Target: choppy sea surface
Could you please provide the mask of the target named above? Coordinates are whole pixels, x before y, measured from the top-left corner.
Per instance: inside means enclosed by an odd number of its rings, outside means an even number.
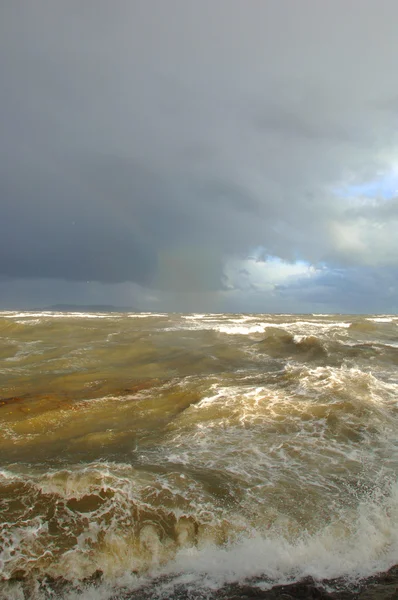
[[[294,581],[309,575],[317,579],[344,578],[348,583],[398,564],[398,317],[386,315],[350,316],[339,315],[121,314],[2,312],[0,316],[0,598],[19,600],[25,598],[102,599],[139,597],[170,598],[180,589],[208,597],[226,583],[254,579],[260,588]]]

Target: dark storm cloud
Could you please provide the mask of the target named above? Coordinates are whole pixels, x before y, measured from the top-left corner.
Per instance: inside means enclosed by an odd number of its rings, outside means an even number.
[[[225,263],[250,255],[254,247],[287,261],[304,260],[316,265],[332,264],[351,269],[396,268],[398,248],[394,233],[395,205],[374,207],[368,199],[350,199],[334,194],[335,186],[369,180],[397,164],[396,116],[398,39],[396,33],[398,6],[394,0],[319,3],[314,0],[291,1],[195,0],[63,1],[4,2],[0,10],[0,203],[0,274],[11,277],[113,283],[128,282],[163,291],[205,293],[225,289]],[[248,286],[258,290],[258,282],[252,280]]]
[[[182,173],[177,183],[168,176],[128,160],[112,156],[79,156],[78,160],[54,156],[46,158],[54,165],[54,172],[30,167],[22,173],[15,174],[0,167],[1,192],[7,224],[0,239],[0,267],[3,274],[24,277],[62,277],[73,280],[98,280],[108,282],[133,281],[148,285],[156,284],[168,288],[167,277],[160,277],[158,269],[164,258],[164,253],[183,253],[178,262],[186,256],[200,264],[201,255],[208,257],[209,250],[214,249],[212,260],[205,265],[209,281],[203,279],[201,287],[218,287],[223,268],[217,258],[220,251],[232,252],[241,246],[236,232],[243,213],[251,215],[257,206],[237,188],[224,182],[185,180]],[[225,219],[225,229],[219,227],[225,210],[229,212]]]
[[[279,286],[278,292],[282,303],[293,308],[294,303],[307,309],[312,306],[314,311],[327,312],[331,310],[343,313],[374,313],[381,312],[389,313],[398,311],[398,291],[397,280],[398,272],[397,268],[389,269],[385,268],[379,269],[351,267],[347,269],[337,269],[323,270],[313,279],[298,280],[293,284],[286,286]],[[331,306],[331,297],[334,301]]]

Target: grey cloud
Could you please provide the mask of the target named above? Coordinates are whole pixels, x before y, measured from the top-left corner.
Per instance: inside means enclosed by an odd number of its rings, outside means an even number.
[[[188,185],[184,180],[184,173],[177,184],[164,174],[150,171],[147,167],[119,157],[98,155],[89,158],[80,156],[78,161],[65,157],[58,157],[54,174],[30,167],[27,174],[22,164],[18,173],[0,172],[5,211],[8,217],[0,238],[0,269],[3,274],[19,277],[55,277],[79,281],[96,280],[109,282],[132,281],[167,289],[180,278],[198,287],[211,289],[219,286],[222,273],[221,257],[224,252],[236,250],[244,246],[238,235],[238,220],[242,211],[249,213],[254,209],[250,199],[231,185],[209,181],[206,185],[191,179]],[[190,262],[196,274],[188,275]],[[56,161],[53,155],[48,161]]]
[[[378,269],[352,267],[348,269],[331,269],[320,272],[318,276],[311,279],[304,279],[297,281],[290,285],[278,286],[278,294],[283,302],[297,302],[311,313],[311,307],[317,307],[326,312],[357,313],[375,313],[380,312],[393,313],[398,311],[397,293],[398,293],[397,281],[398,269]]]
[[[0,274],[12,277],[100,281],[112,284],[127,281],[166,292],[216,293],[224,288],[223,266],[230,258],[247,256],[260,245],[266,254],[352,268],[396,264],[388,258],[398,252],[388,222],[395,214],[394,204],[372,208],[365,204],[350,211],[349,200],[333,195],[335,185],[374,177],[379,170],[391,166],[397,142],[395,106],[398,93],[396,74],[398,5],[392,0],[361,0],[320,3],[315,0],[290,1],[190,0],[144,0],[33,2],[24,1],[3,3],[0,24],[0,201],[3,214],[0,223]],[[375,222],[387,225],[382,237],[375,231]]]

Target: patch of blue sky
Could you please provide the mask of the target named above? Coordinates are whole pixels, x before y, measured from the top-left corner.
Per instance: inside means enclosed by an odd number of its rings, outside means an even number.
[[[398,170],[393,170],[395,171],[387,173],[376,179],[356,184],[351,184],[341,185],[335,188],[334,191],[338,196],[345,198],[351,198],[356,196],[375,199],[389,200],[397,196],[398,196]]]
[[[308,268],[312,266],[310,262],[303,259],[298,251],[294,252],[294,258],[291,260],[286,260],[280,257],[275,255],[269,254],[265,248],[261,246],[258,246],[252,250],[246,260],[259,262],[266,263],[273,266],[296,265],[297,267]]]

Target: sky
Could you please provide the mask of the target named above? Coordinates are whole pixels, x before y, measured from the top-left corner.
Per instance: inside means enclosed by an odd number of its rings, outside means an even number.
[[[0,309],[36,308],[58,303],[85,304],[111,304],[149,311],[397,313],[398,307],[398,3],[394,0],[299,0],[1,0],[0,11]]]

